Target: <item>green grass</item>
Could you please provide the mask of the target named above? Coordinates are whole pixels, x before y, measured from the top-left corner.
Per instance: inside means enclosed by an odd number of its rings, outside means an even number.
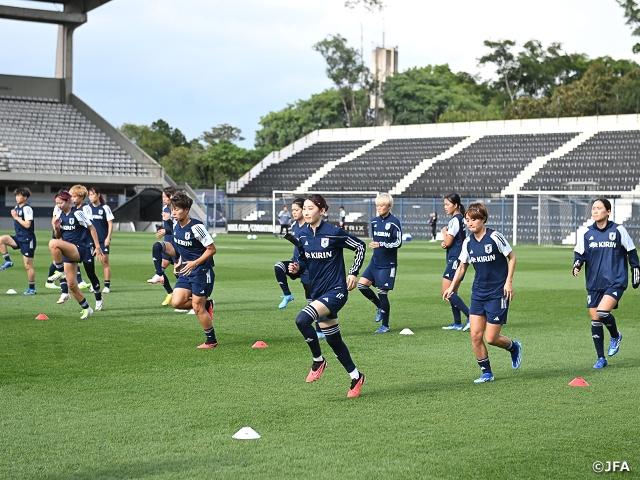
[[[25,291],[27,284],[19,253],[12,254],[16,267],[0,273],[0,478],[83,479],[140,478],[401,478],[583,478],[591,476],[593,461],[628,461],[633,478],[640,470],[638,410],[640,375],[640,328],[637,323],[640,298],[634,289],[627,292],[615,317],[625,337],[620,352],[602,372],[591,369],[595,359],[585,301],[584,278],[574,279],[570,274],[573,257],[571,248],[516,247],[515,298],[503,333],[523,343],[523,365],[514,372],[507,352],[489,346],[496,382],[477,386],[471,381],[479,375],[467,333],[440,330],[451,318],[450,310],[439,294],[445,255],[436,243],[412,241],[401,248],[397,286],[391,295],[391,334],[375,335],[375,308],[356,291],[340,314],[342,333],[357,366],[368,375],[360,399],[347,399],[349,378],[323,341],[329,365],[321,380],[308,385],[305,380],[312,358],[293,321],[304,303],[301,285],[291,284],[297,299],[284,310],[276,309],[281,294],[273,275],[273,263],[291,256],[290,244],[265,236],[250,242],[244,236],[221,235],[216,238],[216,332],[221,346],[210,351],[194,348],[205,339],[197,319],[159,305],[165,296],[162,286],[144,283],[153,273],[150,255],[153,235],[115,233],[111,258],[113,269],[112,293],[106,296],[105,310],[82,322],[76,301],[55,305],[59,292],[43,289],[50,257],[46,249],[47,232],[40,232],[36,263],[38,294],[33,297],[3,295],[8,288]],[[257,441],[234,440],[231,436],[243,426],[251,426],[263,437]],[[584,377],[592,386],[580,389],[566,385],[575,377]],[[459,292],[468,301],[471,274]],[[266,341],[269,349],[251,349],[256,340]],[[415,331],[413,336],[397,335],[403,327]],[[38,313],[46,313],[51,321],[34,321]]]

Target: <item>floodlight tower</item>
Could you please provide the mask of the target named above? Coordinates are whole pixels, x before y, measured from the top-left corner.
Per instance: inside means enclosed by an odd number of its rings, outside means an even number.
[[[62,80],[62,97],[66,104],[70,102],[72,90],[73,76],[73,33],[75,29],[87,22],[87,13],[92,10],[106,3],[111,0],[29,0],[34,2],[63,4],[63,12],[0,5],[0,18],[40,23],[58,24],[58,31],[55,78]]]

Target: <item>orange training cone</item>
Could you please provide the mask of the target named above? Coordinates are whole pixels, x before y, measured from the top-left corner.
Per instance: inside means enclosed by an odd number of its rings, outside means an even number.
[[[252,345],[252,348],[268,348],[268,346],[265,342],[261,341],[258,341]]]
[[[37,320],[49,320],[49,317],[45,314],[40,314],[36,317],[34,318]]]
[[[581,386],[585,387],[590,385],[583,379],[584,378],[579,377],[577,377],[568,384],[570,386]]]

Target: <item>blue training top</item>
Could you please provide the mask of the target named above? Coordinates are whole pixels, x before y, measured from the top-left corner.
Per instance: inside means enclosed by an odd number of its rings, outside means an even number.
[[[99,241],[103,242],[108,235],[109,226],[109,222],[114,220],[113,214],[109,206],[105,204],[101,204],[97,207],[92,204],[88,204],[91,211],[92,218],[92,222],[96,230]]]
[[[446,249],[446,258],[448,264],[452,264],[458,260],[465,237],[465,233],[463,216],[459,213],[452,217],[447,226],[447,235],[453,236],[454,240],[451,246]]]
[[[309,226],[304,222],[301,227],[296,220],[291,226],[292,235],[299,240],[301,232]],[[301,283],[305,285],[309,285],[310,283],[309,272],[306,270],[300,275]],[[294,246],[293,255],[291,261],[296,262],[300,254],[300,250],[298,246]]]
[[[346,278],[343,254],[343,249],[347,248],[356,252],[354,262],[348,274],[357,276],[364,260],[366,246],[363,241],[340,228],[323,221],[321,221],[315,232],[308,226],[300,232],[299,244],[300,254],[298,258],[298,263],[302,271],[309,270],[311,289],[311,298],[317,298],[324,293],[334,289],[340,289],[346,291]]]
[[[504,297],[504,287],[508,274],[508,262],[507,257],[512,250],[508,242],[502,234],[487,227],[485,234],[481,240],[477,240],[473,234],[469,235],[463,243],[459,260],[466,264],[472,263],[475,270],[474,283],[473,281],[471,299],[482,301]]]
[[[34,227],[34,216],[32,208],[27,205],[21,206],[17,205],[13,209],[18,213],[19,218],[24,221],[31,221],[30,228],[26,228],[15,219],[14,220],[14,228],[17,240],[21,243],[28,243],[35,238]]]
[[[93,243],[92,237],[88,230],[92,223],[90,219],[87,215],[84,208],[79,209],[75,206],[73,206],[68,214],[61,212],[60,217],[61,222],[60,227],[62,235],[62,240],[75,245],[87,247]]]
[[[173,225],[173,244],[177,252],[180,256],[183,262],[192,261],[196,260],[202,256],[206,250],[206,247],[214,243],[213,240],[200,220],[189,218],[189,222],[184,227],[180,226],[179,222],[175,221]],[[198,266],[192,271],[191,275],[196,275],[211,269],[214,265],[213,256],[204,263]]]
[[[174,221],[171,215],[171,210],[168,205],[164,205],[162,212],[164,214],[170,214],[169,220],[164,220],[163,216],[163,229],[165,230],[164,241],[168,242],[172,242],[173,229]]]
[[[607,224],[603,229],[598,228],[595,223],[590,226],[585,230],[580,230],[577,237],[577,242],[574,252],[574,266],[579,268],[586,263],[585,277],[586,277],[586,290],[604,291],[610,288],[626,289],[628,285],[628,262],[633,267],[640,266],[636,248],[625,227],[609,220]]]
[[[390,213],[384,219],[380,216],[374,218],[371,222],[372,240],[379,243],[379,248],[373,249],[372,260],[374,267],[382,269],[389,269],[397,266],[397,252],[402,244],[402,234],[400,221]]]

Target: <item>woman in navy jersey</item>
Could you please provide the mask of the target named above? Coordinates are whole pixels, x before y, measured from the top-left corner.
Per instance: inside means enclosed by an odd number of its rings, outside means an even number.
[[[447,301],[456,290],[465,274],[469,264],[473,264],[475,272],[472,288],[470,311],[470,327],[473,350],[482,374],[474,383],[492,382],[494,378],[491,368],[486,345],[483,338],[490,344],[506,350],[511,354],[512,368],[517,369],[521,362],[521,344],[501,334],[502,327],[507,321],[508,308],[514,292],[512,283],[516,262],[515,256],[509,244],[502,234],[486,227],[485,223],[488,219],[488,212],[482,203],[474,203],[468,206],[465,216],[470,233],[463,243],[459,259],[460,263],[450,286],[443,292],[443,298]]]
[[[152,284],[161,283],[167,294],[164,301],[162,302],[162,306],[166,306],[171,305],[173,289],[167,276],[164,270],[177,259],[177,254],[174,249],[172,241],[173,237],[173,226],[174,220],[171,213],[170,203],[172,196],[178,191],[173,187],[166,187],[162,193],[162,199],[163,203],[162,218],[163,222],[162,226],[156,233],[156,238],[163,238],[163,241],[156,242],[152,248],[152,254],[155,270],[155,275],[146,282]]]
[[[442,293],[444,294],[451,284],[459,264],[458,258],[460,254],[465,237],[464,224],[464,207],[458,194],[452,193],[444,198],[444,208],[447,215],[451,215],[452,217],[447,226],[442,229],[443,240],[441,246],[446,252],[447,265],[443,274],[442,283]],[[447,326],[441,327],[445,330],[459,330],[466,331],[470,328],[469,317],[469,309],[462,299],[457,293],[458,287],[451,294],[448,299],[450,303],[453,315],[454,322]],[[461,311],[467,318],[466,325],[462,325]]]
[[[86,188],[80,185],[76,185],[67,192],[60,193],[56,199],[56,204],[61,210],[59,217],[53,219],[52,224],[56,238],[49,242],[49,247],[56,265],[56,271],[48,280],[53,281],[66,277],[69,290],[83,309],[81,319],[87,319],[93,312],[78,286],[76,278],[78,263],[83,262],[94,289],[96,300],[95,311],[102,310],[103,302],[100,291],[100,283],[95,273],[93,261],[94,249],[97,256],[102,256],[96,231],[87,212],[82,206],[87,193]]]
[[[101,261],[104,271],[104,288],[102,293],[110,293],[111,280],[111,270],[109,262],[110,249],[114,217],[110,208],[106,203],[99,189],[95,187],[88,189],[90,203],[89,207],[92,214],[92,222],[96,230],[100,244],[100,248],[103,254]]]
[[[640,265],[636,248],[625,227],[609,220],[611,209],[611,202],[604,198],[598,198],[592,204],[592,218],[595,222],[585,229],[578,230],[577,244],[574,250],[574,262],[573,275],[578,276],[582,267],[586,265],[585,270],[587,297],[587,305],[591,319],[591,330],[598,361],[592,368],[601,369],[609,365],[604,353],[604,326],[611,335],[609,348],[607,353],[610,358],[618,352],[623,335],[618,331],[616,321],[611,311],[617,308],[620,300],[628,285],[628,269],[630,263],[632,271],[632,286],[637,289],[640,284]]]
[[[328,205],[321,195],[315,194],[308,197],[304,203],[304,218],[308,226],[301,231],[298,244],[300,252],[297,261],[289,264],[289,272],[293,274],[309,272],[312,301],[297,315],[296,324],[310,348],[313,358],[312,368],[307,377],[306,382],[312,382],[320,378],[327,364],[322,354],[319,341],[312,325],[314,321],[318,320],[327,342],[351,378],[351,384],[347,397],[358,397],[366,376],[358,371],[341,336],[338,321],[338,312],[346,304],[348,293],[356,287],[358,272],[364,260],[366,246],[360,239],[324,221],[322,216],[328,211]],[[356,252],[354,263],[346,277],[343,255],[345,247]]]
[[[177,309],[193,309],[203,327],[206,338],[206,342],[196,347],[204,349],[213,348],[218,345],[213,325],[213,308],[214,302],[208,298],[212,293],[215,277],[213,269],[214,264],[213,256],[216,252],[216,247],[204,224],[188,215],[194,201],[183,192],[178,192],[171,197],[171,208],[173,217],[175,221],[172,240],[179,257],[174,266],[174,272],[178,277],[172,297],[173,306]]]

